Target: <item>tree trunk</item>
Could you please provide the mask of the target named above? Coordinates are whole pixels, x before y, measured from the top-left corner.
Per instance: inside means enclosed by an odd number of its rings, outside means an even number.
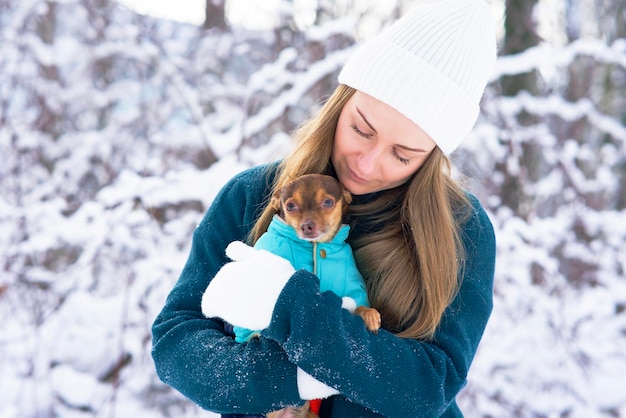
[[[205,20],[203,26],[204,29],[207,30],[215,28],[222,30],[226,29],[227,27],[225,11],[225,0],[206,0],[205,7]]]
[[[533,18],[533,9],[539,0],[506,0],[505,35],[504,44],[501,53],[503,55],[508,55],[520,53],[531,47],[538,45],[540,39],[536,30],[536,23]],[[521,91],[525,90],[533,94],[537,94],[537,75],[535,70],[527,73],[510,76],[506,76],[501,78],[502,93],[506,96],[514,96]]]
[[[45,92],[37,92],[36,100],[39,112],[35,125],[37,130],[50,134],[54,138],[58,137],[60,118],[56,111],[49,105],[49,98]],[[45,4],[47,8],[45,14],[41,14],[37,22],[36,32],[42,42],[47,45],[54,45],[56,26],[56,3],[48,1]],[[58,83],[59,79],[59,75],[58,68],[53,64],[39,63],[39,68],[42,78],[50,83]]]
[[[534,207],[534,197],[527,192],[527,184],[535,181],[542,171],[541,150],[535,145],[531,143],[516,144],[514,141],[511,145],[511,152],[516,149],[518,160],[517,164],[518,169],[509,170],[509,162],[503,161],[497,169],[505,174],[500,192],[503,204],[509,207],[519,216],[524,219],[537,208]],[[506,55],[517,54],[539,44],[539,38],[536,29],[536,23],[533,17],[534,8],[539,0],[506,0],[505,35],[504,44],[500,54]],[[539,95],[538,80],[538,74],[535,69],[526,73],[522,73],[501,77],[500,82],[503,96],[515,96],[522,91],[526,91],[532,95]],[[538,118],[522,110],[517,116],[518,125],[511,129],[520,129],[537,124]]]

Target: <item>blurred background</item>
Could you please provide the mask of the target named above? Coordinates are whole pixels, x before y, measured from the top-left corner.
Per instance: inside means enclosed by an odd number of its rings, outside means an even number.
[[[291,145],[289,135],[335,87],[337,72],[358,43],[371,36],[415,5],[416,1],[320,0],[237,1],[233,0],[124,2],[109,0],[0,0],[0,417],[211,417],[158,380],[150,355],[150,326],[185,263],[193,230],[221,186],[237,171],[282,157]],[[468,417],[626,417],[626,3],[621,0],[491,0],[498,30],[500,56],[483,101],[483,110],[474,131],[453,157],[457,174],[480,199],[494,222],[498,243],[494,312],[459,402]]]

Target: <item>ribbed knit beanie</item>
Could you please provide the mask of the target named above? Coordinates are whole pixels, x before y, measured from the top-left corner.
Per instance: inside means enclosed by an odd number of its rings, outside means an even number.
[[[427,132],[446,155],[454,151],[472,129],[478,117],[480,101],[496,60],[496,43],[493,17],[490,6],[482,0],[430,0],[419,4],[409,13],[373,38],[364,42],[347,61],[339,75],[338,81],[365,93],[393,107]]]

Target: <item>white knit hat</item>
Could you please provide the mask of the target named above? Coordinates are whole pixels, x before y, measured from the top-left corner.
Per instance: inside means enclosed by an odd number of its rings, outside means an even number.
[[[362,44],[347,61],[338,78],[339,83],[348,85],[393,107],[418,125],[428,133],[446,155],[451,153],[469,133],[475,123],[479,113],[479,103],[496,60],[496,46],[493,16],[489,5],[482,0],[438,0],[423,3],[378,35]]]

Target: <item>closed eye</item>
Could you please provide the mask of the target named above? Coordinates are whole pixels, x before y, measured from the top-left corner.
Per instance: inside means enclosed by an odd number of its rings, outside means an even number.
[[[349,126],[359,135],[367,139],[371,138],[372,136],[372,134],[368,134],[360,130],[356,125],[357,124],[353,124]]]
[[[392,152],[393,157],[397,159],[401,163],[404,165],[408,165],[412,160],[400,156],[397,149],[393,147]],[[350,126],[352,130],[360,136],[364,138],[368,139],[372,138],[373,134],[369,134],[364,132],[358,128],[357,124],[351,124]],[[407,147],[401,147],[406,148],[410,151],[419,152],[424,152],[420,149],[410,149]]]
[[[404,165],[408,165],[409,164],[411,160],[400,156],[397,151],[397,149],[393,148],[392,151],[393,156]]]

